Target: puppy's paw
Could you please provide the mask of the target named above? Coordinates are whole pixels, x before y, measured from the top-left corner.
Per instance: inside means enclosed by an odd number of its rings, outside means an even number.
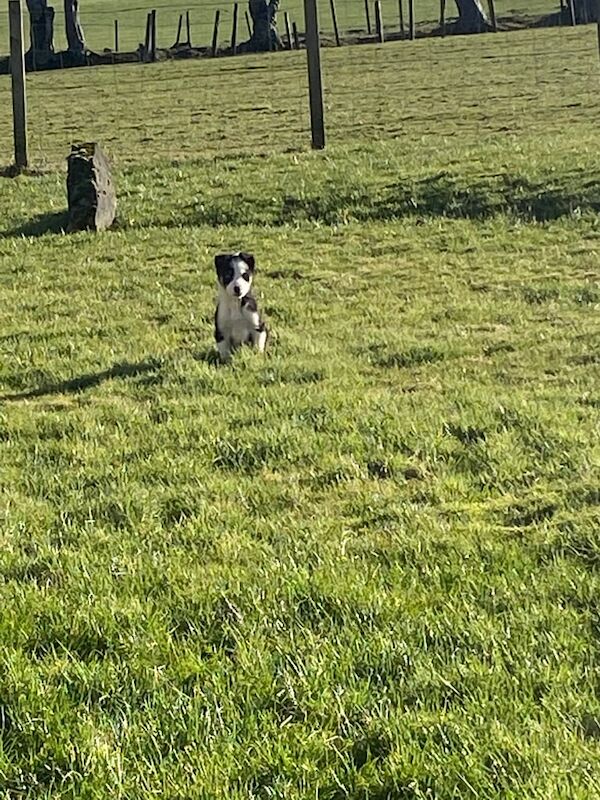
[[[232,353],[230,348],[226,342],[222,341],[217,343],[217,347],[220,363],[227,363],[231,358]]]

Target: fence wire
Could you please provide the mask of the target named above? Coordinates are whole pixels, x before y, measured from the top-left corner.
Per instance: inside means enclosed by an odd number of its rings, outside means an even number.
[[[512,137],[517,141],[580,126],[592,128],[600,110],[595,32],[591,25],[574,28],[551,28],[465,37],[452,36],[323,49],[326,125],[329,144],[351,146],[357,142],[400,141],[406,153],[449,147],[454,140],[470,141],[474,149],[482,139]],[[308,150],[310,141],[305,52],[279,52],[264,55],[193,59],[28,74],[30,152],[37,165],[64,163],[71,141],[94,140],[102,142],[117,165],[272,154]],[[0,116],[0,142],[4,143],[1,161],[9,163],[12,146],[9,114]],[[233,3],[187,4],[190,11],[218,7],[231,12]],[[9,109],[8,79],[0,79],[0,102]],[[88,11],[90,20],[114,17],[110,10]],[[147,13],[143,6],[130,6],[121,13]],[[339,3],[356,14],[357,2]]]

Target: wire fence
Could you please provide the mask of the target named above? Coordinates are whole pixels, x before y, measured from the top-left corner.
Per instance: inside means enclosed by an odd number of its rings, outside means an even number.
[[[157,47],[169,48],[175,41],[180,16],[189,12],[193,45],[210,48],[214,31],[215,11],[221,12],[217,43],[222,47],[229,45],[233,23],[234,2],[230,0],[206,0],[186,3],[180,7],[172,3],[159,3],[153,6],[138,4],[128,6],[109,0],[100,8],[91,3],[83,4],[81,17],[87,45],[96,53],[115,48],[115,19],[119,24],[119,50],[134,51],[144,40],[147,13],[154,9],[157,13]],[[375,36],[375,10],[373,0],[333,0],[340,37],[354,40],[358,37]],[[520,18],[556,14],[558,23],[564,3],[559,0],[495,0],[496,15],[501,26],[505,22],[512,24]],[[402,27],[406,35],[408,30],[408,0],[380,0],[384,29],[388,35],[399,35]],[[416,0],[414,8],[417,33],[426,33],[439,26],[440,16],[440,0]],[[303,30],[303,15],[302,0],[283,0],[278,18],[280,32],[285,35],[284,14],[288,14],[290,25],[295,21],[299,29]],[[320,2],[320,27],[326,43],[334,41],[334,28],[331,2]],[[66,48],[64,32],[64,13],[61,5],[56,9],[55,28],[55,42],[58,50]],[[240,40],[247,37],[245,14],[247,2],[239,2],[238,36]],[[450,24],[457,14],[454,4],[446,3],[445,20]],[[0,17],[0,42],[7,41],[7,24],[2,13]],[[27,47],[30,33],[26,32]]]
[[[520,32],[406,42],[398,41],[364,47],[328,48],[323,51],[326,124],[330,143],[351,147],[358,142],[401,140],[403,158],[418,151],[418,158],[425,159],[427,152],[452,147],[457,140],[477,150],[482,141],[512,137],[516,142],[582,127],[592,131],[600,109],[595,32],[592,26],[574,28],[526,30]],[[30,152],[34,163],[41,166],[63,163],[72,141],[101,141],[117,165],[244,156],[253,157],[308,149],[310,143],[306,62],[303,52],[287,52],[233,58],[201,59],[28,74]],[[12,151],[11,121],[8,113],[0,116],[1,163],[9,163]],[[0,104],[10,109],[9,82],[0,78]],[[135,6],[126,11],[144,14],[144,8]],[[212,7],[226,8],[225,3],[211,2]],[[89,16],[101,17],[106,12],[94,11]]]

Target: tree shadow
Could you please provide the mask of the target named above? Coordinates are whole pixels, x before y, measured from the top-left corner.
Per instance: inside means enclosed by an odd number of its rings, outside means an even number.
[[[44,385],[40,387],[16,394],[0,396],[0,402],[11,402],[67,393],[78,393],[97,386],[108,380],[130,378],[151,372],[157,372],[160,368],[160,362],[154,358],[150,360],[136,363],[122,362],[115,364],[108,369],[97,373],[89,373],[64,381]]]
[[[565,175],[553,179],[531,180],[522,176],[503,174],[477,176],[466,184],[460,176],[441,173],[420,180],[388,187],[387,195],[375,203],[370,215],[379,219],[387,219],[418,214],[424,216],[477,219],[488,218],[497,214],[509,214],[526,221],[550,221],[579,212],[600,212],[600,175]]]
[[[526,222],[541,222],[554,220],[574,214],[593,213],[600,211],[600,173],[586,173],[581,169],[560,174],[541,175],[534,178],[508,173],[483,174],[471,176],[442,172],[418,179],[410,178],[383,186],[376,194],[369,186],[357,185],[343,191],[335,184],[323,191],[299,195],[293,191],[266,199],[249,198],[241,192],[224,200],[220,197],[206,199],[203,204],[182,210],[175,223],[156,219],[152,224],[159,227],[270,225],[275,227],[295,225],[301,222],[316,222],[327,225],[343,224],[350,220],[360,222],[384,222],[405,218],[487,219],[496,215],[509,215]]]
[[[8,229],[0,232],[0,238],[38,237],[47,234],[64,234],[67,228],[68,220],[68,212],[64,209],[63,211],[41,214],[12,229]]]

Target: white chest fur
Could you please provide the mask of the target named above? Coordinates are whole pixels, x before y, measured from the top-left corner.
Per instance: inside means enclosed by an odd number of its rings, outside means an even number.
[[[252,313],[245,311],[239,300],[221,296],[220,295],[218,303],[217,316],[216,323],[225,340],[227,340],[230,347],[236,347],[248,341],[249,338],[255,327]]]
[[[217,308],[215,317],[216,329],[215,333],[220,357],[223,360],[227,360],[233,351],[242,345],[247,344],[254,346],[260,352],[264,352],[267,335],[266,329],[260,318],[255,300],[249,294],[240,299],[229,296],[226,291],[220,291],[217,304]]]

